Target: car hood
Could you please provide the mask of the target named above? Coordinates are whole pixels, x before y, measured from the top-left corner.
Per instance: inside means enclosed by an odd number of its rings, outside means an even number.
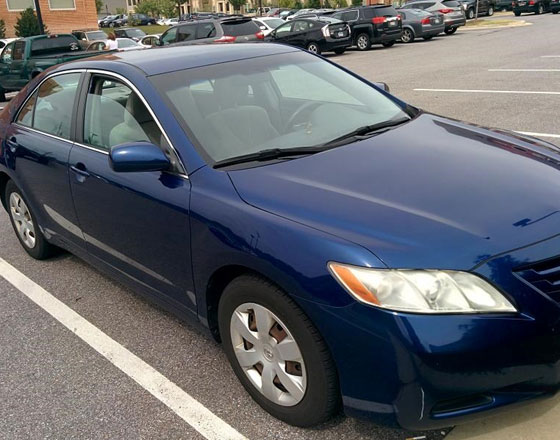
[[[489,130],[424,113],[407,123],[372,138],[306,157],[247,169],[228,171],[233,183],[244,202],[258,208],[349,240],[370,250],[389,267],[414,268],[470,269],[491,256],[540,241],[560,233],[560,159],[558,148],[545,142],[497,130]]]

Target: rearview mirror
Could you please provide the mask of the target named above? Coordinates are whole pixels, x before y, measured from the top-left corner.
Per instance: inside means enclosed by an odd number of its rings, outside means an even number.
[[[112,147],[109,156],[110,167],[116,172],[137,172],[164,171],[168,170],[170,166],[170,161],[160,148],[153,144],[148,142],[131,142]]]
[[[384,82],[374,82],[373,84],[379,88],[389,93],[390,93],[390,89],[388,85]]]

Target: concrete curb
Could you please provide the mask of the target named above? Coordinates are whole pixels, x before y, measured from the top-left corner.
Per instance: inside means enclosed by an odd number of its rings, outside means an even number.
[[[525,20],[522,20],[518,22],[519,23],[500,26],[477,26],[469,27],[465,26],[461,27],[461,31],[465,30],[467,31],[482,30],[503,29],[519,27],[529,26],[533,25],[533,23],[524,21]]]

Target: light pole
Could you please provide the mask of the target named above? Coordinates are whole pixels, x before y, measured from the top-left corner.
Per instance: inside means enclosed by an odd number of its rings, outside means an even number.
[[[40,7],[39,0],[34,0],[34,3],[36,11],[39,27],[41,35],[45,33],[44,30],[44,26],[42,18],[41,11]]]

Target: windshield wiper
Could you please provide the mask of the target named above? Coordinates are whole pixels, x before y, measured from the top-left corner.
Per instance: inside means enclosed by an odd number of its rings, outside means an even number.
[[[353,141],[366,139],[376,134],[380,134],[381,131],[391,128],[409,121],[412,119],[408,117],[385,121],[375,124],[360,127],[352,131],[321,145],[326,148],[331,148],[349,143]]]
[[[246,154],[218,161],[214,163],[213,168],[218,168],[255,161],[260,162],[273,160],[286,157],[308,155],[317,153],[328,148],[329,147],[322,146],[301,147],[281,149],[277,148],[261,150],[254,153]]]

